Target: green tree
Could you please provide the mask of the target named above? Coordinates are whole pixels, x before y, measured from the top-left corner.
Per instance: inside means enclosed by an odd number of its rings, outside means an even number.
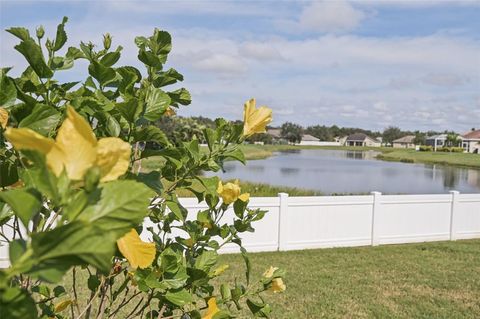
[[[293,123],[289,122],[285,122],[281,127],[281,137],[285,139],[291,143],[300,143],[302,139],[303,133],[303,129],[300,125]]]
[[[397,127],[390,126],[384,130],[382,135],[383,139],[383,143],[390,144],[392,144],[394,140],[400,138],[405,135],[404,132],[403,132]]]

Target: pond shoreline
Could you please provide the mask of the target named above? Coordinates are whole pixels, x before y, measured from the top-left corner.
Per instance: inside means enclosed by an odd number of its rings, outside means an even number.
[[[384,161],[408,163],[413,163],[434,164],[465,168],[480,169],[480,154],[461,153],[433,152],[422,152],[409,149],[405,149],[386,147],[359,147],[337,146],[307,146],[285,145],[243,145],[242,148],[245,154],[247,160],[257,160],[266,159],[272,156],[277,152],[308,149],[329,150],[358,151],[375,151],[381,153],[376,156],[376,159]]]

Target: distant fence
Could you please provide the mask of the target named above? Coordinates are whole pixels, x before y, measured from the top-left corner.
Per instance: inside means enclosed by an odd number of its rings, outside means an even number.
[[[449,194],[429,195],[384,195],[373,191],[371,195],[353,196],[334,196],[290,197],[283,192],[277,197],[251,197],[249,207],[262,209],[268,211],[264,218],[254,224],[255,232],[251,233],[247,232],[241,235],[243,243],[247,250],[255,252],[266,251],[279,251],[334,247],[342,247],[432,241],[480,238],[480,194],[462,194],[453,190]],[[181,203],[189,212],[188,218],[195,219],[198,211],[208,208],[204,203],[197,203],[196,198],[182,198]],[[0,267],[8,266],[8,247],[3,245],[0,249]],[[239,251],[235,245],[225,245],[221,250],[226,253]],[[225,222],[234,218],[233,211],[228,211],[224,218]],[[153,226],[150,221],[146,221],[144,226]],[[174,236],[186,236],[179,231]],[[149,238],[144,231],[141,237]]]

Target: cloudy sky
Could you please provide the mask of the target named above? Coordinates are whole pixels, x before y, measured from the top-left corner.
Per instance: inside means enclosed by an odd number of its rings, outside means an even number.
[[[405,129],[437,130],[452,129],[462,132],[480,126],[480,1],[368,1],[179,1],[42,1],[0,0],[0,25],[2,29],[12,26],[34,27],[43,24],[51,37],[64,14],[70,18],[67,28],[70,46],[91,40],[100,45],[102,33],[109,32],[114,36],[114,45],[124,46],[121,63],[138,66],[136,48],[133,42],[134,36],[151,34],[154,27],[169,31],[173,37],[173,49],[167,67],[174,67],[186,76],[182,84],[192,92],[193,104],[179,111],[181,115],[221,116],[230,119],[241,119],[243,101],[255,96],[258,103],[270,106],[274,111],[274,124],[292,121],[305,125],[317,124],[351,126],[380,130],[392,124]],[[19,73],[24,64],[21,55],[12,48],[18,40],[3,31],[0,36],[0,66],[14,66]],[[83,79],[86,66],[79,63],[70,74],[61,79],[70,80]]]

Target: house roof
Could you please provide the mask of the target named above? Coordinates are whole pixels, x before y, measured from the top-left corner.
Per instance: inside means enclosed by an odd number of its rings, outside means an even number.
[[[349,135],[346,140],[347,141],[364,141],[365,139],[369,139],[374,140],[367,135],[363,133],[355,133],[350,135]]]
[[[471,131],[467,133],[462,136],[465,139],[480,139],[480,130],[473,130],[475,131]]]
[[[302,141],[319,141],[321,140],[313,136],[308,134],[304,134],[302,137]]]
[[[445,139],[447,138],[447,134],[440,134],[438,135],[430,136],[426,138],[427,140],[440,139]]]
[[[413,135],[408,135],[403,137],[402,137],[393,141],[393,143],[405,143],[412,144],[414,142],[415,136]]]
[[[281,129],[278,128],[267,129],[267,134],[268,134],[273,137],[276,138],[281,138]]]

